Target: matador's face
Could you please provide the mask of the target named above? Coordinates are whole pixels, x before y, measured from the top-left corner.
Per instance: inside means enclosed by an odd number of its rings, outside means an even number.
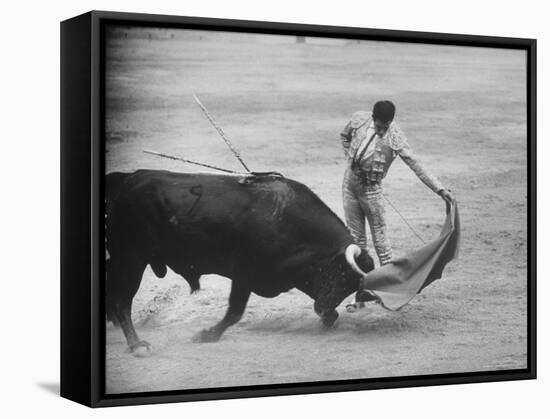
[[[380,136],[382,136],[386,133],[390,126],[392,121],[383,122],[379,120],[375,119],[374,118],[373,122],[376,134]]]

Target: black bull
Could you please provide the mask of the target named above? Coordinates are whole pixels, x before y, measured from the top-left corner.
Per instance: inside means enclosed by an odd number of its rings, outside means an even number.
[[[232,280],[228,309],[223,319],[211,328],[203,330],[194,337],[198,341],[217,341],[227,328],[240,320],[251,292],[263,297],[274,297],[293,288],[298,289],[314,299],[314,309],[326,326],[331,326],[338,316],[335,309],[345,298],[358,289],[361,277],[357,264],[365,273],[373,269],[373,262],[366,252],[360,252],[344,224],[311,190],[301,183],[279,176],[238,176],[174,173],[166,171],[140,170],[133,173],[110,173],[106,179],[106,233],[109,258],[107,262],[106,297],[107,317],[121,326],[131,351],[139,347],[149,348],[149,344],[139,339],[131,319],[132,300],[138,290],[145,267],[149,264],[157,277],[164,277],[169,267],[188,281],[192,292],[199,289],[199,277],[204,274],[219,274]]]

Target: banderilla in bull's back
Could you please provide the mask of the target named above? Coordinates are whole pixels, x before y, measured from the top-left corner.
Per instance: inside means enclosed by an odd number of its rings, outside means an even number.
[[[219,171],[226,173],[235,174],[247,177],[271,176],[280,177],[285,177],[279,172],[274,171],[262,172],[240,172],[228,169],[223,168],[213,165],[205,163],[195,161],[177,156],[172,155],[158,152],[151,150],[144,149],[143,152],[149,154],[154,155],[165,158],[195,165]]]

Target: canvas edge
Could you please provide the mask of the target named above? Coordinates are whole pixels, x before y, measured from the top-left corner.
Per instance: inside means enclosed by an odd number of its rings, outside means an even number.
[[[536,375],[536,182],[536,39],[434,33],[265,22],[97,11],[93,11],[62,23],[62,96],[68,69],[63,67],[63,28],[80,20],[90,26],[89,62],[90,76],[88,109],[84,103],[78,111],[83,121],[89,121],[88,150],[89,177],[77,180],[92,198],[88,208],[90,215],[88,246],[93,241],[90,250],[90,292],[77,295],[65,290],[67,271],[73,264],[74,256],[66,248],[66,234],[73,224],[66,213],[69,206],[85,207],[80,203],[68,203],[67,190],[63,191],[63,180],[69,171],[65,160],[72,156],[65,151],[68,135],[63,129],[67,118],[67,110],[62,99],[61,177],[62,191],[62,350],[61,396],[94,407],[270,396],[424,386],[534,379]],[[523,370],[491,371],[471,373],[345,381],[244,387],[113,395],[104,395],[104,327],[102,327],[101,303],[103,271],[104,266],[101,257],[103,251],[102,203],[104,163],[103,132],[102,110],[101,38],[101,26],[107,22],[134,24],[184,26],[195,29],[241,31],[260,33],[287,34],[422,43],[523,49],[527,51],[528,137],[528,180],[529,254],[528,368]],[[79,316],[80,321],[90,318],[90,329],[82,328],[79,349],[80,359],[74,363],[78,370],[89,365],[88,375],[74,373],[68,360],[63,361],[63,354],[75,346],[67,341],[67,329],[63,327],[63,317],[74,306],[83,307],[89,307],[90,316]],[[69,391],[69,382],[76,387]],[[68,296],[79,301],[67,301]],[[84,348],[83,342],[88,342],[88,349]]]
[[[91,314],[93,310],[90,287],[92,266],[91,253],[92,249],[90,208],[92,187],[90,178],[91,110],[90,90],[91,70],[90,40],[91,32],[91,12],[61,23],[60,32],[60,163],[60,214],[61,230],[60,234],[61,250],[60,271],[61,313],[60,396],[82,404],[91,406],[91,377],[92,373],[91,354]]]

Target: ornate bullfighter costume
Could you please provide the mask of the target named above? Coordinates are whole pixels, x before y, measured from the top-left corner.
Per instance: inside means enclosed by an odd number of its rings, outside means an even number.
[[[373,240],[373,244],[381,264],[386,264],[392,259],[392,248],[387,236],[386,229],[385,209],[382,194],[382,182],[396,156],[400,156],[403,161],[411,168],[421,181],[436,193],[440,194],[444,188],[438,179],[431,174],[414,155],[405,136],[395,122],[391,122],[386,132],[381,136],[377,134],[371,112],[357,111],[341,133],[341,140],[347,159],[347,166],[344,177],[343,186],[343,200],[346,222],[351,233],[358,245],[366,250],[365,217],[368,222]]]

